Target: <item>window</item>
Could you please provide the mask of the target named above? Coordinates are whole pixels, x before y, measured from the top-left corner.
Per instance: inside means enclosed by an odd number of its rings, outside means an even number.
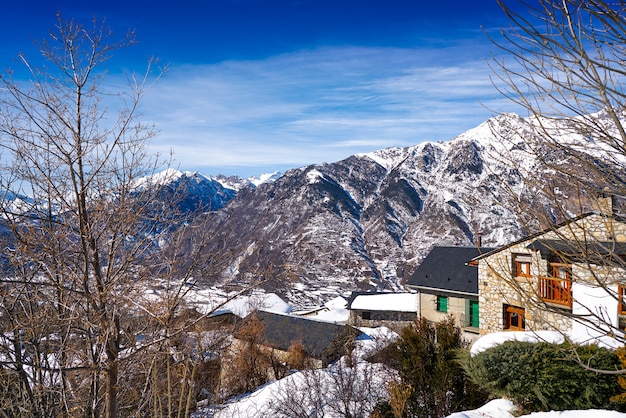
[[[525,310],[526,309],[514,306],[506,305],[504,307],[504,329],[511,330],[525,330]]]
[[[371,318],[371,312],[369,311],[363,311],[361,315],[362,319],[365,320],[370,320]]]
[[[564,280],[571,280],[571,265],[562,263],[550,263],[552,271],[552,277],[557,278]]]
[[[514,269],[516,277],[531,277],[531,256],[524,254],[514,254]]]
[[[436,302],[436,309],[437,311],[447,313],[448,311],[448,297],[444,296],[439,296],[438,294]]]
[[[469,318],[468,325],[471,327],[479,328],[479,303],[478,301],[470,300],[469,303]]]
[[[618,294],[619,298],[618,303],[618,313],[622,315],[626,315],[626,285],[619,285],[618,288]]]

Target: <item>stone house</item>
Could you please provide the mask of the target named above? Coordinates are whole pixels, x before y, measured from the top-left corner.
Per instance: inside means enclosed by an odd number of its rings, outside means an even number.
[[[475,258],[492,250],[492,248],[435,246],[424,259],[406,283],[406,287],[417,292],[418,304],[418,316],[434,322],[439,322],[450,316],[454,317],[455,322],[462,330],[465,338],[472,341],[479,337],[479,311],[478,272],[477,265],[470,262]]]
[[[611,198],[602,198],[600,210],[583,214],[539,233],[527,237],[474,258],[473,262],[478,264],[478,286],[480,309],[480,333],[485,334],[507,330],[551,330],[569,332],[583,329],[587,332],[613,334],[624,327],[625,309],[621,302],[624,292],[622,284],[626,283],[626,220],[613,213]]]
[[[259,334],[255,336],[256,342],[262,348],[280,361],[284,361],[287,357],[291,346],[295,343],[301,344],[308,357],[309,363],[313,368],[322,368],[335,361],[345,354],[350,342],[363,333],[348,325],[340,325],[330,322],[318,321],[297,316],[263,311],[255,311],[243,320],[243,330],[246,323],[253,320],[260,323]],[[244,342],[247,336],[238,331],[234,336],[233,349],[237,348],[240,343]]]
[[[417,317],[418,303],[417,294],[413,293],[382,293],[360,292],[353,292],[348,301],[349,318],[348,323],[353,326],[372,327],[385,326],[392,327],[404,327],[409,323],[414,321]]]

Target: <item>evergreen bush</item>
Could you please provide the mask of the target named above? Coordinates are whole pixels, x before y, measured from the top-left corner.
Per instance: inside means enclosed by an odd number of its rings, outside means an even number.
[[[390,408],[399,401],[398,397],[391,395],[407,390],[406,399],[402,399],[403,407],[394,412],[394,416],[407,416],[425,418],[436,416],[446,416],[454,412],[475,408],[482,405],[486,399],[486,393],[466,377],[465,372],[457,360],[458,354],[470,345],[462,337],[461,331],[451,317],[438,323],[433,323],[421,318],[401,331],[401,338],[396,346],[394,355],[401,381],[398,391],[391,391]]]
[[[572,409],[611,409],[615,407],[609,400],[619,392],[618,376],[589,370],[594,369],[608,371],[619,369],[619,360],[615,352],[596,346],[576,346],[569,344],[534,343],[514,341],[509,341],[466,359],[464,366],[467,373],[474,382],[486,390],[494,397],[504,397],[510,399],[525,411],[565,410]]]

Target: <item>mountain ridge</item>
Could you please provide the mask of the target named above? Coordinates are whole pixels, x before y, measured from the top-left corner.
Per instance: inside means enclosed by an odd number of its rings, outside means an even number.
[[[240,285],[261,281],[266,289],[279,293],[296,307],[306,307],[354,290],[398,290],[434,245],[472,246],[480,239],[485,246],[499,246],[520,238],[528,233],[528,227],[515,212],[515,199],[550,210],[548,201],[530,193],[523,182],[524,176],[532,175],[540,179],[547,175],[527,147],[536,139],[532,122],[513,114],[504,114],[491,119],[447,142],[426,142],[403,148],[390,148],[352,156],[333,163],[315,164],[289,170],[273,180],[254,187],[242,187],[223,207],[203,215],[199,222],[214,235],[206,251],[222,261],[207,269],[200,282],[205,285]],[[568,132],[565,125],[557,127]]]

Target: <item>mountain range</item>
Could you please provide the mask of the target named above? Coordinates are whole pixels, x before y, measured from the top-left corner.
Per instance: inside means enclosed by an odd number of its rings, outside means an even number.
[[[213,184],[211,207],[199,220],[211,236],[207,258],[220,261],[209,267],[199,282],[203,285],[239,285],[261,281],[266,289],[278,293],[296,307],[304,308],[355,290],[399,290],[434,245],[473,246],[480,240],[483,246],[497,247],[520,238],[529,232],[529,226],[516,210],[520,203],[541,208],[557,222],[560,215],[551,213],[550,200],[532,192],[524,179],[531,177],[540,183],[550,175],[551,191],[558,190],[567,199],[567,178],[560,181],[537,158],[537,148],[529,149],[537,138],[531,122],[514,114],[505,114],[491,119],[447,142],[426,142],[410,147],[385,149],[365,154],[353,155],[341,161],[297,168],[258,184],[236,178],[206,177],[193,172],[179,176],[178,181],[188,181],[192,197],[202,195],[200,184]],[[544,158],[567,158],[552,150],[545,150]]]

